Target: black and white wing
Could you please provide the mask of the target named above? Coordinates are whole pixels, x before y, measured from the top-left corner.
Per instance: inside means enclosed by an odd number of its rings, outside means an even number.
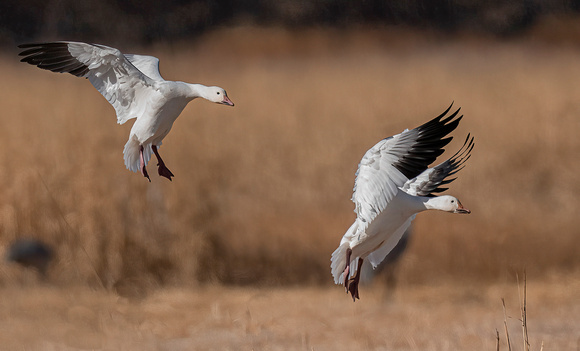
[[[439,193],[449,189],[440,187],[442,185],[449,184],[457,178],[447,178],[454,175],[464,167],[464,163],[470,158],[472,150],[474,146],[474,138],[468,135],[463,145],[460,150],[447,160],[432,168],[429,168],[416,177],[409,180],[403,185],[402,190],[411,195],[418,196],[436,196],[432,193]]]
[[[357,172],[352,200],[355,204],[355,212],[365,227],[380,213],[385,209],[387,205],[397,193],[398,189],[404,186],[408,181],[422,174],[435,159],[444,152],[443,147],[451,141],[452,137],[445,137],[457,127],[462,116],[457,117],[460,109],[446,117],[451,108],[451,105],[445,112],[428,122],[412,130],[406,130],[399,134],[382,140],[365,153],[359,165]]]
[[[128,120],[142,115],[147,108],[150,95],[156,93],[152,87],[155,81],[155,77],[149,77],[138,69],[117,49],[102,45],[84,43],[80,42],[55,42],[19,45],[19,48],[26,49],[18,55],[24,56],[21,61],[55,72],[69,73],[79,77],[88,78],[92,84],[107,100],[115,108],[118,123],[123,124]]]

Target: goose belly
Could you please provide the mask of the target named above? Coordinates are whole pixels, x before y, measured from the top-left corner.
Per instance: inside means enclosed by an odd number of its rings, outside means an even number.
[[[352,253],[353,257],[359,257],[364,258],[377,249],[393,235],[416,211],[408,208],[407,204],[400,201],[406,197],[397,195],[387,206],[382,212],[375,217],[365,230],[357,234],[351,243]]]
[[[133,134],[135,134],[142,145],[150,144],[159,145],[163,138],[168,134],[177,118],[186,106],[186,103],[180,104],[173,103],[175,104],[167,104],[137,119],[132,129]]]

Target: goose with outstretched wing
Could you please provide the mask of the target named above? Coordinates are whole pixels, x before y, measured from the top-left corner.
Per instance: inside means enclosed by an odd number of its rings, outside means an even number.
[[[458,125],[463,116],[457,117],[459,109],[447,117],[452,105],[445,112],[428,122],[416,128],[382,140],[365,153],[358,167],[352,200],[355,204],[356,220],[346,232],[331,258],[331,271],[336,284],[343,284],[354,300],[359,297],[358,287],[363,260],[368,259],[374,268],[383,260],[396,245],[417,214],[426,210],[439,210],[459,214],[470,214],[469,210],[465,208],[457,198],[448,195],[440,196],[433,195],[448,189],[441,186],[451,182],[456,178],[448,179],[460,170],[469,158],[474,145],[473,138],[468,135],[461,149],[447,160],[432,168],[427,167],[444,152],[443,148],[451,141],[452,137],[447,137]]]
[[[200,97],[215,103],[233,106],[233,102],[228,97],[225,90],[219,87],[164,80],[159,73],[159,59],[151,56],[123,54],[117,49],[103,45],[74,42],[61,41],[44,43],[19,45],[24,51],[20,52],[21,61],[55,72],[69,73],[79,77],[87,78],[115,109],[118,123],[122,124],[133,118],[137,118],[131,129],[129,138],[124,148],[124,159],[127,169],[135,172],[139,171],[150,181],[146,166],[154,152],[158,161],[158,174],[171,180],[174,175],[165,165],[158,151],[163,139],[170,131],[174,122],[188,103],[194,99]]]

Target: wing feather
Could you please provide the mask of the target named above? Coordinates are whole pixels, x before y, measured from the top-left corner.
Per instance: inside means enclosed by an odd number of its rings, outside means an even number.
[[[124,56],[138,69],[150,78],[157,81],[162,81],[164,80],[161,75],[159,69],[159,59],[155,57],[151,56],[130,54],[125,54]]]
[[[107,100],[115,109],[118,123],[123,125],[127,120],[143,115],[147,106],[147,102],[150,95],[155,93],[154,86],[155,78],[147,76],[137,68],[117,49],[102,45],[63,41],[57,42],[27,44],[19,45],[24,50],[18,55],[23,56],[22,61],[54,72],[69,73],[79,77],[88,78],[91,83]]]

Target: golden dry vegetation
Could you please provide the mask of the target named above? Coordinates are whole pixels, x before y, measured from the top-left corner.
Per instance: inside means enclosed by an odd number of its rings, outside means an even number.
[[[446,285],[404,286],[388,299],[383,289],[362,290],[360,302],[354,303],[339,289],[309,287],[303,288],[239,288],[208,287],[192,290],[170,288],[158,290],[143,300],[133,301],[111,293],[80,288],[61,289],[52,287],[28,288],[5,288],[2,292],[0,328],[0,350],[244,350],[496,350],[496,330],[500,331],[500,350],[507,350],[501,298],[505,298],[507,309],[507,322],[512,350],[523,350],[517,287],[515,283],[504,285],[479,285],[468,287]],[[580,308],[577,299],[580,286],[577,280],[560,275],[542,285],[528,280],[528,328],[531,350],[539,351],[543,341],[544,350],[577,350]]]
[[[452,39],[386,30],[312,30],[292,33],[276,29],[237,28],[212,32],[197,42],[122,49],[159,56],[164,78],[223,86],[236,105],[233,109],[197,100],[187,107],[160,149],[167,164],[176,176],[173,182],[154,176],[151,183],[124,168],[122,152],[131,124],[117,126],[113,108],[83,79],[52,73],[19,63],[15,51],[2,54],[0,154],[4,166],[0,170],[0,247],[21,236],[41,238],[55,247],[57,259],[42,290],[35,290],[35,275],[11,264],[0,266],[0,283],[4,296],[0,312],[11,326],[1,334],[15,345],[39,328],[43,332],[32,338],[31,349],[68,349],[57,342],[67,340],[69,348],[136,349],[186,349],[187,345],[205,349],[334,349],[351,345],[359,349],[489,349],[495,346],[495,329],[502,328],[501,296],[515,289],[515,273],[527,270],[530,283],[529,304],[542,312],[530,316],[530,325],[547,323],[534,340],[554,341],[553,345],[577,345],[578,320],[580,223],[579,209],[580,51],[572,45],[555,45],[530,39],[498,41],[463,38]],[[333,287],[329,271],[329,256],[354,218],[350,197],[357,165],[364,152],[382,138],[416,126],[442,112],[453,100],[465,115],[445,156],[457,151],[469,131],[476,139],[473,155],[449,191],[473,212],[469,217],[427,212],[415,219],[415,234],[398,272],[402,286],[400,303],[383,304],[376,289],[362,287],[362,300],[353,305],[338,287]],[[511,283],[499,294],[497,285]],[[230,285],[252,285],[247,290]]]

